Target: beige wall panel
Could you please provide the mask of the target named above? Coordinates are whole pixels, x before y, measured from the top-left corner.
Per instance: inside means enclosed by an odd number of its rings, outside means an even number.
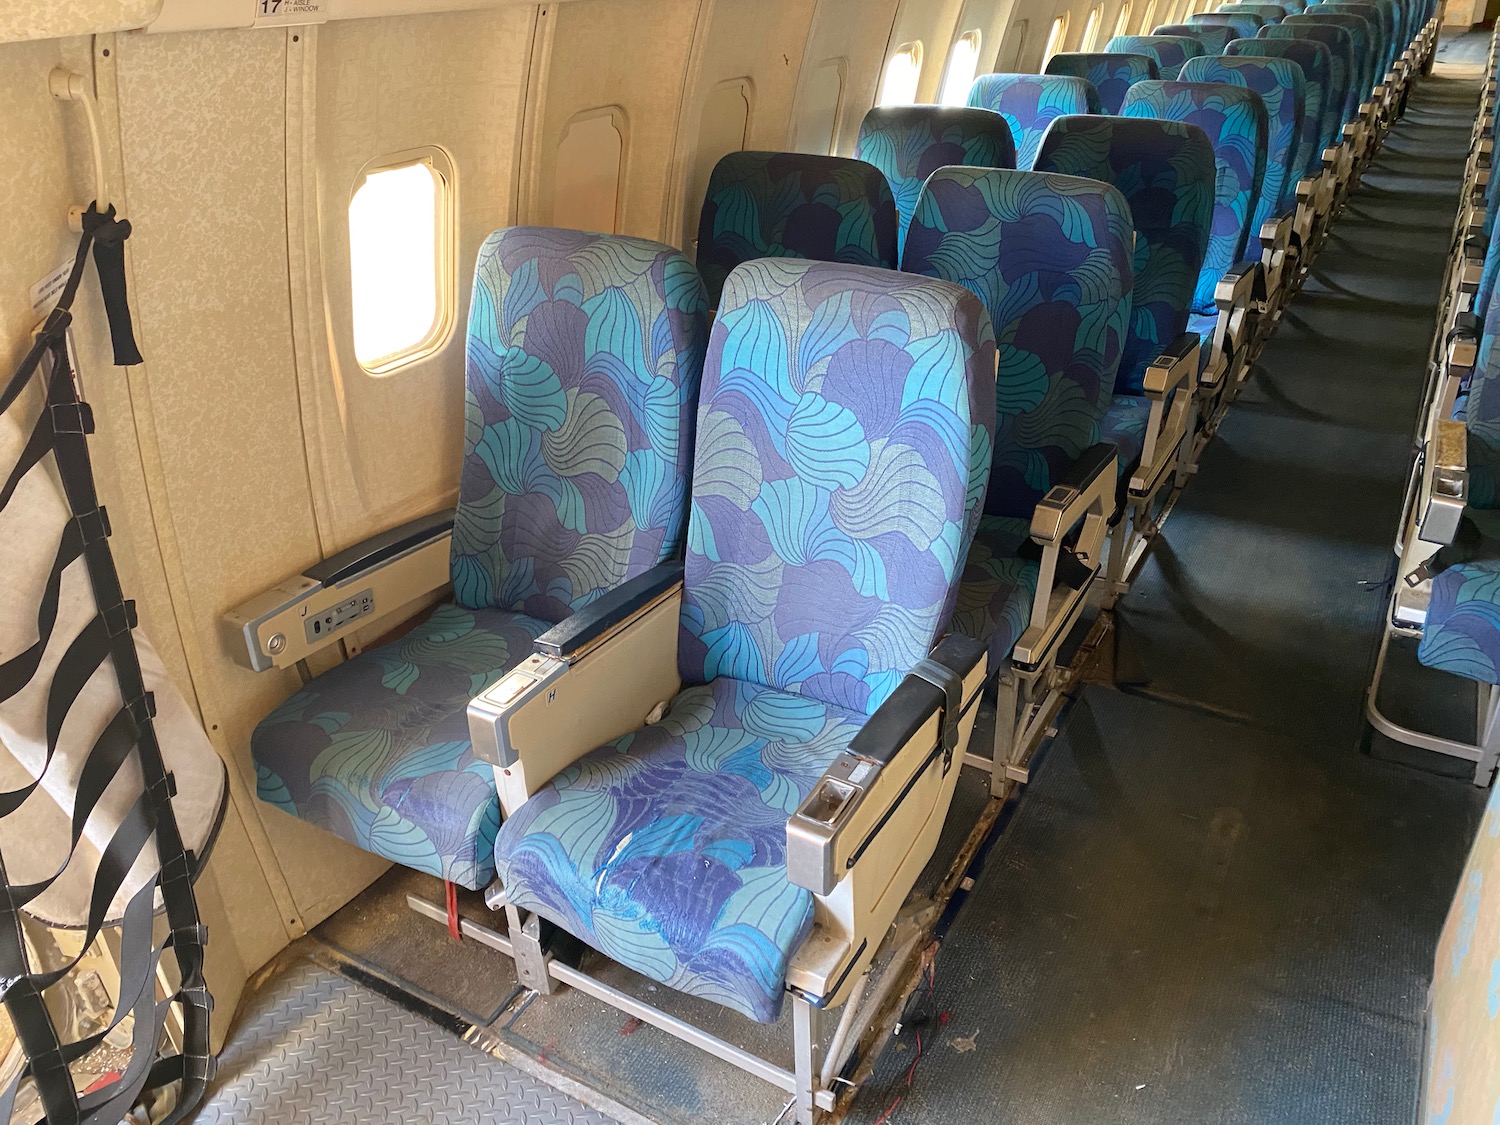
[[[180,572],[174,599],[206,727],[231,764],[231,791],[279,900],[278,922],[294,932],[333,910],[383,869],[383,863],[270,809],[270,835],[261,824],[247,744],[255,722],[296,688],[294,673],[253,674],[233,664],[215,632],[219,614],[319,557],[293,362],[287,265],[285,130],[287,32],[262,31],[119,37],[116,47],[125,190],[136,234],[132,240],[134,293],[145,368],[137,411],[155,443],[154,510],[164,552]],[[240,939],[272,916],[272,905],[234,890]],[[249,961],[274,952],[263,946],[244,952]],[[278,858],[287,884],[275,879]]]
[[[922,67],[916,95],[917,104],[937,102],[950,45],[955,37],[955,28],[964,0],[903,0],[890,39],[890,52],[906,42],[921,41],[923,45]]]
[[[809,85],[821,64],[830,59],[845,59],[845,83],[834,134],[833,152],[842,155],[853,155],[861,120],[874,103],[891,35],[891,28],[900,0],[819,0],[805,46],[789,141],[802,117],[810,108]]]
[[[0,43],[57,38],[141,27],[153,20],[161,9],[162,0],[24,0],[0,7]]]
[[[462,450],[465,327],[475,256],[486,235],[514,221],[515,159],[534,14],[531,8],[504,7],[497,10],[344,22],[308,30],[288,47],[287,178],[296,369],[308,444],[319,544],[330,553],[404,520],[454,504]],[[452,329],[438,351],[386,374],[371,376],[358,365],[353,350],[347,206],[361,170],[376,159],[425,146],[441,148],[455,169],[457,235],[451,267]]]
[[[619,233],[667,241],[677,238],[679,226],[671,219],[670,201],[685,173],[681,155],[674,155],[682,94],[699,11],[697,0],[578,0],[541,9],[541,70],[532,88],[537,102],[527,140],[528,166],[522,185],[521,221],[549,224],[557,151],[568,123],[583,112],[617,105],[622,112],[625,153],[619,205]]]

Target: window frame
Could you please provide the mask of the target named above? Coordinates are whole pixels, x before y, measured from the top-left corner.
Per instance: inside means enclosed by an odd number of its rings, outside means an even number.
[[[882,70],[876,101],[877,106],[907,106],[916,104],[916,98],[920,92],[925,50],[923,40],[915,39],[900,44],[888,57]],[[886,89],[890,79],[890,67],[902,54],[910,54],[916,71],[911,100],[896,102],[886,100]]]
[[[938,97],[939,104],[960,107],[966,105],[968,92],[979,72],[983,42],[983,33],[981,28],[972,28],[955,37],[950,48]],[[953,76],[952,69],[959,45],[963,43],[972,43],[973,57],[973,68],[960,101],[947,101],[948,89]]]
[[[1066,50],[1066,39],[1070,22],[1070,12],[1063,12],[1052,21],[1042,54],[1041,67],[1044,70],[1051,57]]]
[[[1104,7],[1101,2],[1091,10],[1086,20],[1082,36],[1080,41],[1079,50],[1086,53],[1095,51],[1098,45],[1099,33],[1103,23],[1104,13]]]

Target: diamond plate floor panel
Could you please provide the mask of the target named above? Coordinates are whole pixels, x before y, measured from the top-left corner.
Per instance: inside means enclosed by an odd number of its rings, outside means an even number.
[[[267,1125],[284,1122],[316,1122],[320,1125],[368,1125],[373,1122],[499,1125],[615,1125],[614,1120],[468,1043],[373,991],[311,961],[293,961],[252,999],[221,1057],[218,1082],[195,1119],[196,1125]]]

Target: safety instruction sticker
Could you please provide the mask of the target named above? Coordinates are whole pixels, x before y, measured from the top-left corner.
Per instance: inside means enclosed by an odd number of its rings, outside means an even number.
[[[324,22],[328,18],[333,0],[255,0],[255,26],[267,26]]]
[[[32,314],[39,317],[50,312],[55,305],[64,288],[73,268],[74,262],[71,258],[57,265],[54,270],[31,286],[29,292]]]

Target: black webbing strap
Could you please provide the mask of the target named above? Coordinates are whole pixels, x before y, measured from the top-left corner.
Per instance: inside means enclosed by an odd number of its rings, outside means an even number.
[[[53,762],[65,721],[83,689],[107,662],[113,673],[122,704],[92,744],[75,789],[69,855],[53,874],[28,884],[14,884],[0,855],[0,994],[27,1059],[21,1072],[0,1095],[0,1122],[9,1122],[22,1080],[34,1080],[46,1125],[116,1125],[148,1090],[181,1082],[169,1125],[191,1116],[205,1094],[214,1067],[208,1044],[211,1001],[202,973],[206,938],[192,889],[198,861],[184,846],[171,803],[175,790],[154,730],[155,702],[145,686],[133,635],[135,608],[123,595],[109,545],[109,519],[99,504],[87,444],[93,425],[91,410],[78,397],[65,334],[90,247],[93,252],[118,365],[139,362],[125,296],[123,245],[130,225],[90,206],[71,273],[56,307],[10,381],[0,391],[0,412],[10,407],[39,373],[46,379],[45,404],[15,466],[0,481],[0,511],[10,502],[23,476],[51,453],[73,518],[63,528],[37,613],[37,642],[0,664],[0,703],[30,684],[54,635],[64,570],[82,557],[98,612],[66,647],[46,694],[46,751],[37,781],[0,795],[0,817],[14,813],[37,788]],[[62,966],[36,972],[30,963],[22,928],[22,911],[67,871],[91,816],[121,769],[133,759],[141,771],[143,789],[100,852],[80,954]],[[71,973],[108,923],[112,904],[154,836],[158,874],[132,896],[120,921],[120,978],[116,1009],[109,1026],[80,1040],[62,1042],[42,992]],[[121,1076],[91,1093],[80,1096],[69,1068],[129,1018],[134,1020],[130,1061]],[[169,950],[175,959],[177,991],[158,1000],[158,968]],[[176,1011],[183,1035],[181,1051],[162,1058],[167,1020]],[[159,892],[170,932],[159,948],[152,936]]]

